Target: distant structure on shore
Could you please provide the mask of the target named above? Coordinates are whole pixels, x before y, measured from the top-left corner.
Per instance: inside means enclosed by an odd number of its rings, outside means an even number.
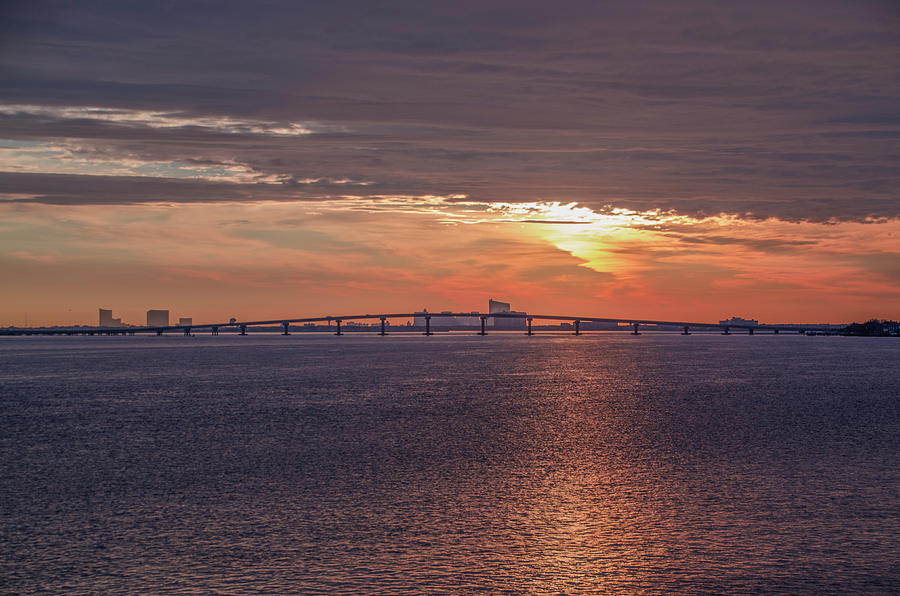
[[[474,311],[468,314],[452,316],[451,311],[443,311],[439,313],[431,313],[425,309],[414,313],[413,325],[417,327],[426,327],[426,316],[430,317],[430,326],[435,327],[477,327],[481,325],[480,312]],[[525,318],[508,318],[499,317],[491,319],[489,323],[494,329],[513,330],[524,330],[527,324]],[[505,313],[525,315],[525,312],[511,310],[511,304],[490,299],[488,313]]]
[[[760,321],[753,319],[745,319],[738,317],[733,317],[725,320],[720,320],[719,324],[723,325],[727,325],[731,324],[735,325],[752,326],[758,326]]]
[[[524,330],[527,324],[525,318],[514,318],[496,317],[492,319],[494,329],[517,330]],[[493,314],[500,313],[505,313],[523,315],[528,314],[522,311],[512,311],[510,303],[501,302],[489,298],[489,313]]]
[[[169,310],[148,310],[146,314],[146,325],[149,327],[169,326]]]
[[[169,326],[170,314],[170,310],[148,310],[146,313],[146,325],[152,327],[162,327]],[[109,309],[98,308],[99,316],[98,327],[131,327],[132,325],[124,323],[121,318],[113,318],[113,310]],[[177,325],[188,326],[194,325],[192,317],[179,317]]]
[[[473,316],[452,316],[450,311],[443,311],[440,313],[429,313],[426,308],[421,311],[414,313],[413,325],[419,327],[424,327],[426,324],[425,317],[430,315],[431,319],[431,325],[437,327],[476,327],[480,325],[480,320],[477,312],[470,313]]]
[[[114,311],[100,308],[99,311],[99,327],[122,327],[122,322],[121,318],[113,318],[112,313]]]

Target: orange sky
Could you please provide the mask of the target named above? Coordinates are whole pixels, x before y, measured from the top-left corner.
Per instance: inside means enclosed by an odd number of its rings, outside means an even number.
[[[514,308],[540,313],[712,321],[734,315],[770,322],[840,322],[893,316],[900,296],[900,276],[896,275],[897,220],[866,223],[790,223],[775,219],[747,220],[724,216],[697,219],[669,214],[609,210],[608,214],[559,203],[481,205],[457,198],[411,197],[349,198],[318,203],[83,205],[0,204],[2,265],[6,281],[0,313],[1,325],[34,325],[95,322],[97,307],[110,308],[127,322],[141,323],[148,308],[168,308],[174,316],[191,316],[197,321],[419,310],[485,310],[488,297],[511,301]]]

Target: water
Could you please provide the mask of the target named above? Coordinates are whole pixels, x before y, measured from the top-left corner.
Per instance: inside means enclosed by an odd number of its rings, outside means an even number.
[[[900,343],[892,339],[840,337],[594,334],[583,336],[319,336],[11,338],[0,340],[0,454],[3,475],[0,498],[0,590],[9,593],[470,593],[888,593],[900,590],[900,396],[896,373]]]

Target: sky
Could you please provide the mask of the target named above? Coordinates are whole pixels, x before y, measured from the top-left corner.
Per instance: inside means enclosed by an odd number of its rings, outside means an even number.
[[[707,321],[737,316],[769,322],[843,322],[900,316],[900,5],[892,1],[856,1],[406,2],[52,2],[33,0],[0,4],[0,325],[94,324],[101,306],[132,323],[142,323],[147,309],[167,309],[194,322],[420,310],[485,310],[491,297],[533,313]]]

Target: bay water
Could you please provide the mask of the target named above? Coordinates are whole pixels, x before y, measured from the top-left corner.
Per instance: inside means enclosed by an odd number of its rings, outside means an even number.
[[[0,589],[3,593],[302,594],[489,593],[892,593],[900,589],[900,342],[890,338],[593,333],[584,335],[450,334],[436,336],[296,333],[209,337],[17,337],[0,339]]]

